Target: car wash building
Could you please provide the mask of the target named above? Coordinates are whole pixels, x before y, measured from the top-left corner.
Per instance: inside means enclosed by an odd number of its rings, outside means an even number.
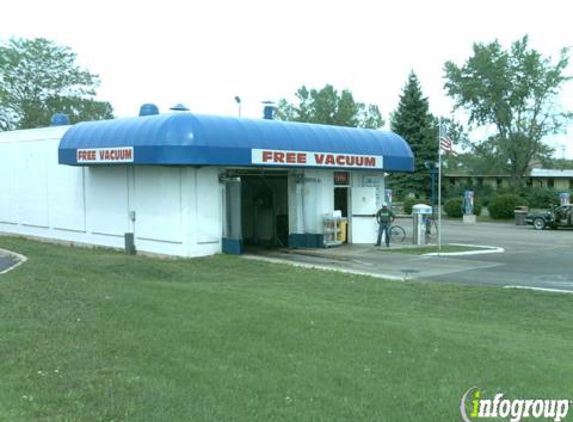
[[[286,247],[325,247],[328,228],[324,224],[332,214],[345,216],[347,223],[346,241],[350,243],[374,243],[376,228],[373,215],[385,199],[385,173],[413,171],[414,165],[412,151],[405,140],[392,132],[279,121],[193,114],[188,112],[156,114],[153,107],[143,107],[143,116],[0,133],[0,178],[3,188],[0,198],[0,232],[47,238],[77,243],[123,248],[128,240],[138,251],[189,257],[222,253],[240,253],[245,246]]]

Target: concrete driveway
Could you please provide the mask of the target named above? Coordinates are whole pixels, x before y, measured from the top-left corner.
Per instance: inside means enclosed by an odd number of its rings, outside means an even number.
[[[256,256],[268,259],[321,268],[367,274],[391,279],[472,284],[504,286],[520,286],[573,291],[573,230],[552,230],[536,231],[530,226],[519,226],[503,223],[479,223],[471,225],[450,221],[443,221],[442,237],[444,243],[459,243],[501,247],[505,249],[504,253],[485,254],[450,257],[442,256],[421,256],[396,253],[386,253],[383,247],[351,245],[328,249],[267,251]],[[411,229],[406,222],[405,226],[410,234]],[[392,245],[393,250],[401,245]]]

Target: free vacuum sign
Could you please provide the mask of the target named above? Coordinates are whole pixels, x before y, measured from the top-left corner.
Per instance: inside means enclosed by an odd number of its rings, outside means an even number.
[[[76,155],[77,163],[130,163],[134,162],[134,151],[133,147],[116,147],[112,148],[103,148],[81,149],[77,149]]]
[[[311,167],[361,168],[370,169],[383,169],[383,156],[320,152],[278,150],[252,149],[252,153],[251,160],[252,164],[272,165],[276,166]]]

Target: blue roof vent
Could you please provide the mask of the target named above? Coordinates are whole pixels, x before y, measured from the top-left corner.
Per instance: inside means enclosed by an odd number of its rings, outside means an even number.
[[[186,106],[181,103],[179,103],[174,106],[170,108],[170,110],[175,111],[189,111],[189,110]]]
[[[263,101],[264,106],[263,113],[263,118],[267,120],[273,120],[275,107],[274,102],[270,101]]]
[[[51,118],[51,126],[65,126],[70,124],[70,122],[69,118],[66,114],[62,113],[55,113]]]
[[[139,116],[141,117],[146,116],[155,115],[159,114],[159,110],[157,106],[155,104],[149,103],[145,103],[140,107]]]

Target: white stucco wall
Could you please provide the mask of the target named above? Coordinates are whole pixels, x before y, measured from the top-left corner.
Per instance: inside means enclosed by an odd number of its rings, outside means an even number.
[[[0,179],[3,183],[0,198],[0,232],[33,236],[73,242],[120,248],[124,248],[124,233],[133,232],[137,251],[190,257],[210,255],[221,252],[223,219],[223,186],[218,182],[221,169],[214,167],[111,166],[75,167],[58,164],[58,144],[68,127],[53,127],[40,129],[0,133]],[[293,169],[289,171],[288,194],[289,234],[320,234],[324,232],[323,216],[334,211],[334,182],[332,169]],[[351,173],[351,187],[378,187],[378,206],[383,198],[384,182],[381,172],[366,173],[355,171]],[[129,218],[134,212],[135,222]],[[302,175],[297,183],[297,174]]]
[[[123,248],[125,232],[134,232],[137,251],[183,256],[203,256],[221,252],[222,202],[221,188],[218,182],[218,168],[197,169],[184,167],[132,166],[74,167],[58,164],[58,144],[68,127],[54,127],[40,129],[0,133],[0,179],[3,183],[0,198],[0,232],[40,237],[86,244]],[[130,212],[135,212],[135,223],[130,220]]]
[[[323,220],[325,215],[334,212],[334,179],[332,170],[312,169],[292,171],[293,176],[289,178],[289,225],[291,234],[322,234],[324,230]],[[378,209],[382,205],[384,194],[384,176],[382,172],[373,172],[351,171],[350,175],[349,220],[350,227],[349,232],[351,235],[353,222],[351,201],[353,188],[360,187],[367,187],[376,188],[376,205]],[[372,228],[368,231],[375,234],[375,222],[372,217],[366,222]],[[301,182],[297,183],[294,174],[303,174]],[[372,239],[368,239],[367,244],[375,241],[372,233]],[[352,235],[348,238],[352,242]]]

